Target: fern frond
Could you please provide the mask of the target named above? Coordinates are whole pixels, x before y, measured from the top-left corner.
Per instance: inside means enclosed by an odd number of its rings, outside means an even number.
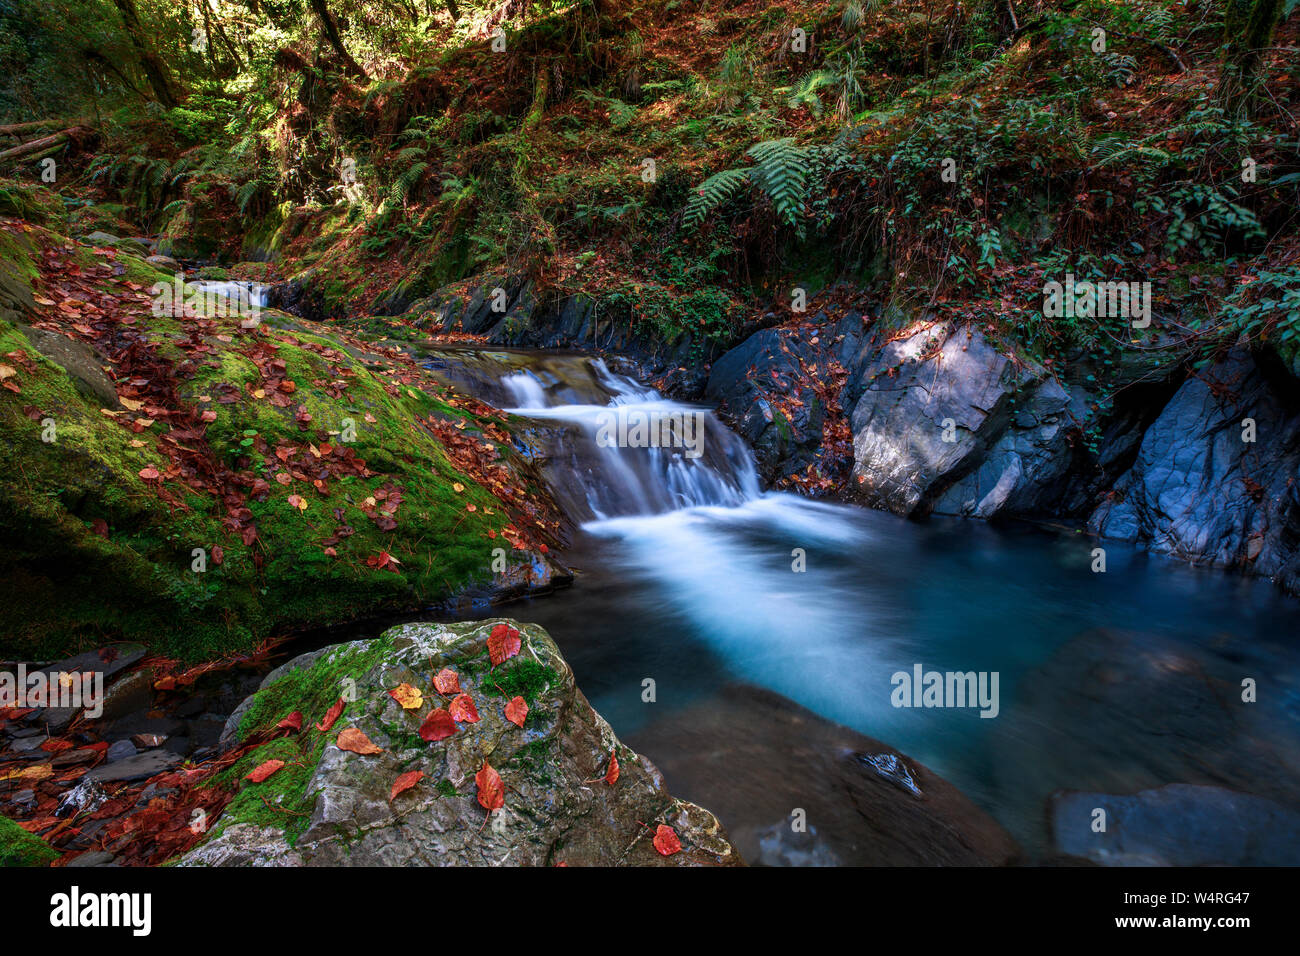
[[[697,227],[708,213],[731,197],[749,180],[750,170],[742,168],[721,171],[709,177],[697,188],[686,206],[683,215],[683,225],[689,229]]]

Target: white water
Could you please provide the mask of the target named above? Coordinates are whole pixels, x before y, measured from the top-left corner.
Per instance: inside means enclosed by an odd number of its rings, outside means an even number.
[[[573,403],[573,388],[547,387],[533,371],[524,369],[503,377],[502,384],[515,404],[506,411],[519,416],[571,426],[570,479],[581,483],[590,515],[599,520],[619,516],[661,514],[695,506],[736,506],[760,496],[759,481],[750,450],[706,409],[665,399],[656,391],[610,371],[600,360],[591,362],[600,389],[608,394],[607,403]],[[630,447],[599,443],[601,428],[610,424],[612,410],[623,416],[670,423],[688,420],[698,423],[698,456],[692,456],[690,447]]]

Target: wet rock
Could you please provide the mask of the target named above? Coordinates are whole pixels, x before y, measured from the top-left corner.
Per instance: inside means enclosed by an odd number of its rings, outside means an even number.
[[[138,752],[136,747],[132,741],[128,740],[120,740],[110,745],[106,754],[106,762],[111,763],[134,756]]]
[[[111,763],[106,763],[87,772],[86,779],[102,783],[111,782],[131,782],[146,779],[176,766],[182,762],[182,757],[161,749],[149,751]]]
[[[145,261],[156,268],[164,271],[173,272],[177,272],[181,271],[181,264],[175,259],[170,256],[162,255],[153,255],[147,257]]]
[[[815,826],[809,825],[805,831],[795,831],[789,821],[783,821],[758,834],[759,849],[757,857],[753,861],[756,865],[788,867],[830,867],[843,865],[831,848],[819,837]]]
[[[809,326],[769,328],[758,331],[712,363],[705,396],[720,403],[720,411],[753,447],[761,476],[770,483],[816,468],[837,482],[847,477],[848,449],[823,448],[828,414],[833,414],[822,390],[859,350],[865,331],[865,318],[855,310],[848,310],[837,321],[822,313],[812,318]],[[848,408],[847,370],[840,390],[832,395],[839,409]]]
[[[741,861],[711,813],[671,796],[655,766],[623,745],[575,686],[572,672],[543,628],[520,624],[521,654],[494,668],[487,659],[486,641],[497,621],[446,625],[414,624],[392,628],[377,640],[334,646],[306,655],[277,670],[233,723],[231,738],[255,732],[283,717],[278,687],[292,688],[293,700],[334,698],[339,673],[356,682],[356,700],[338,721],[302,788],[276,793],[273,778],[238,795],[215,824],[211,838],[181,859],[183,865],[554,865],[736,865]],[[458,672],[462,689],[476,701],[480,721],[460,723],[452,736],[434,743],[424,742],[415,732],[437,703],[436,697],[415,711],[404,711],[387,692],[405,680],[428,691],[430,674],[445,666]],[[486,759],[502,775],[506,803],[486,821],[474,776]],[[263,798],[274,801],[300,829],[293,841],[258,820],[243,819],[241,807],[264,807]],[[498,684],[524,693],[530,708],[524,729],[505,720]],[[362,730],[383,752],[363,756],[338,749],[336,735],[349,726]],[[665,858],[654,851],[648,829],[661,821],[676,828],[683,851]],[[414,787],[390,801],[390,788],[399,774],[413,769],[426,774]],[[621,770],[615,786],[604,783],[611,751],[617,752]],[[310,731],[295,740],[311,740]]]
[[[115,720],[138,711],[148,710],[153,705],[153,670],[145,669],[127,674],[115,682],[106,692],[99,717],[100,720]]]
[[[1129,795],[1080,792],[1054,793],[1049,808],[1053,845],[1060,854],[1110,866],[1293,866],[1300,858],[1300,812],[1264,798],[1211,786],[1174,784]],[[1099,809],[1105,812],[1105,831],[1098,832],[1094,824]]]
[[[24,808],[34,805],[36,800],[35,794],[33,790],[28,789],[15,792],[10,798],[10,802],[16,805]]]
[[[131,736],[131,742],[139,749],[144,750],[158,747],[163,745],[169,738],[161,735],[155,734],[142,733]]]
[[[65,370],[73,380],[79,391],[98,402],[103,407],[112,410],[120,407],[116,389],[103,368],[106,362],[89,344],[53,332],[20,325],[20,329],[39,353]]]
[[[1188,379],[1145,433],[1135,463],[1089,520],[1090,528],[1103,536],[1142,543],[1149,549],[1197,563],[1236,567],[1269,576],[1293,593],[1300,593],[1300,442],[1300,384],[1274,356],[1237,349],[1221,361]],[[1255,442],[1243,441],[1247,419],[1253,423]]]
[[[641,750],[654,758],[682,797],[712,806],[746,861],[815,861],[833,853],[840,864],[857,866],[892,865],[1006,865],[1019,859],[1020,849],[1009,834],[956,788],[923,765],[880,742],[833,723],[772,692],[743,685],[731,685],[704,704],[681,708],[644,726],[628,738]],[[861,754],[888,755],[907,766],[920,798],[861,762]],[[802,820],[824,850],[795,835],[794,825]]]
[[[1158,788],[1173,782],[1225,787],[1287,804],[1300,789],[1300,734],[1291,711],[1298,687],[1276,671],[1274,651],[1227,637],[1219,648],[1198,648],[1171,635],[1093,628],[1062,644],[1049,659],[1020,677],[1015,701],[1006,706],[992,729],[990,782],[1002,795],[1022,843],[1037,853],[1051,849],[1040,845],[1045,836],[1029,832],[1042,818],[1041,795],[1060,790],[1117,793]],[[1272,692],[1251,704],[1241,700],[1243,675],[1271,675]]]
[[[50,738],[42,733],[37,735],[27,736],[14,740],[10,745],[10,749],[16,753],[27,753],[38,749]]]
[[[103,851],[87,851],[75,857],[66,863],[66,867],[87,867],[106,866],[112,864],[116,858],[113,854]]]

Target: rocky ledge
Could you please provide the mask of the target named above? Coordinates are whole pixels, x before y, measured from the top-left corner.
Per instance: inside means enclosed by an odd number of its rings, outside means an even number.
[[[217,781],[239,792],[212,826],[210,837],[178,860],[185,865],[741,865],[741,859],[712,813],[670,795],[655,765],[623,745],[577,687],[571,670],[543,628],[512,621],[493,620],[458,624],[411,624],[392,628],[376,639],[333,646],[299,656],[268,675],[261,688],[230,717],[224,739],[248,750]],[[331,723],[330,713],[341,701],[343,709]]]

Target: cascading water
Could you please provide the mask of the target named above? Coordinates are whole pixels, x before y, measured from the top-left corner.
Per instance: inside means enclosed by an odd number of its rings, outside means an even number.
[[[514,437],[533,455],[561,506],[582,522],[583,533],[566,556],[581,572],[570,592],[512,608],[513,616],[544,625],[559,642],[586,695],[630,745],[671,767],[673,790],[710,807],[729,807],[732,836],[787,825],[789,808],[810,805],[809,739],[819,735],[803,717],[772,730],[770,702],[735,695],[736,688],[773,691],[834,722],[898,748],[950,780],[1012,831],[1032,856],[1048,853],[1043,807],[1057,789],[1129,792],[1175,782],[1214,784],[1293,803],[1300,791],[1300,650],[1283,637],[1296,631],[1296,608],[1266,582],[1189,569],[1108,542],[1108,574],[1091,574],[1090,538],[1001,531],[981,523],[937,520],[922,526],[890,515],[761,490],[750,451],[707,410],[669,400],[587,356],[444,348],[428,353],[427,364],[459,388],[517,415]],[[893,676],[919,665],[929,671],[999,673],[1001,697],[996,719],[984,719],[975,707],[899,708],[893,699]],[[1279,690],[1238,714],[1201,703],[1207,685],[1236,686],[1243,674],[1269,673]],[[601,442],[601,431],[621,416],[671,423],[658,448],[638,440]],[[857,832],[860,811],[849,804],[836,825],[823,815],[826,831]],[[698,416],[698,432],[670,440],[687,415]],[[698,457],[688,457],[687,438],[701,438]],[[823,758],[854,760],[850,751]]]
[[[589,516],[599,519],[625,515],[657,514],[697,506],[734,506],[759,497],[760,485],[751,454],[742,441],[705,409],[670,400],[627,377],[613,373],[598,359],[590,362],[598,390],[595,396],[580,396],[572,386],[555,381],[548,387],[534,370],[521,369],[504,376],[501,382],[510,398],[509,412],[520,417],[569,425],[570,438],[565,453],[566,477],[581,484]],[[591,397],[607,397],[607,401],[596,405]]]

